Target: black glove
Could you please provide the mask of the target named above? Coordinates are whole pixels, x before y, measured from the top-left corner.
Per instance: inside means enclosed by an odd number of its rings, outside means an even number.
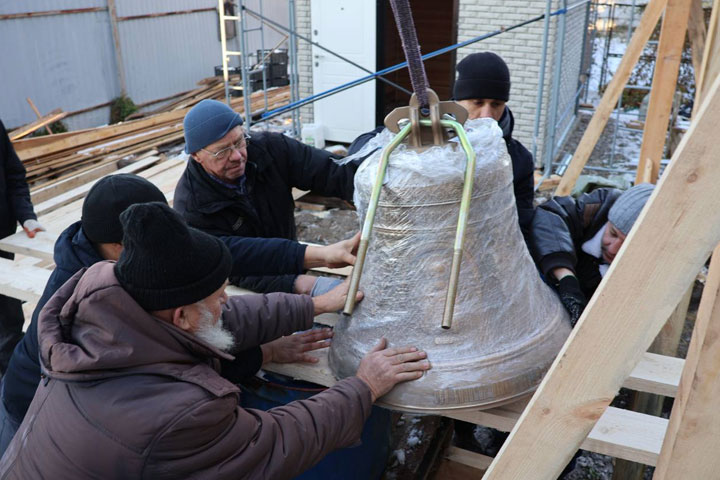
[[[558,292],[561,300],[564,306],[570,315],[571,325],[574,327],[588,303],[580,287],[578,279],[573,275],[566,275],[558,282]]]

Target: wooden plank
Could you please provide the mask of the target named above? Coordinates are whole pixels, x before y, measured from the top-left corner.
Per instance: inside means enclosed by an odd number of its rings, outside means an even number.
[[[46,269],[28,265],[19,264],[7,259],[0,258],[0,294],[32,303],[37,303],[43,292],[51,271]]]
[[[34,204],[38,204],[58,195],[59,195],[90,181],[97,179],[117,170],[117,161],[112,159],[85,169],[80,172],[63,179],[57,182],[53,182],[35,190],[31,191],[31,200]]]
[[[683,161],[672,161],[592,299],[497,457],[486,474],[486,480],[501,479],[556,478],[600,417],[639,358],[647,349],[707,258],[710,251],[720,240],[720,200],[714,193],[720,180],[720,165],[716,160],[716,127],[720,122],[720,77],[715,82],[673,157]]]
[[[449,446],[445,453],[445,458],[451,461],[477,469],[483,470],[487,469],[492,461],[492,457],[484,455],[452,446]]]
[[[663,18],[648,108],[636,177],[636,184],[645,182],[656,183],[667,137],[668,124],[676,88],[680,62],[689,18],[691,0],[667,0],[666,12]],[[647,177],[646,167],[651,164],[649,180]]]
[[[35,131],[63,118],[68,114],[59,109],[55,109],[46,115],[31,123],[17,129],[9,133],[10,140],[14,141],[32,133]]]
[[[42,216],[85,196],[88,192],[100,179],[96,179],[72,189],[55,197],[49,199],[39,204],[35,205],[35,211],[38,216]],[[160,161],[160,157],[150,157],[133,163],[121,169],[108,173],[111,175],[126,173],[134,173],[142,170]]]
[[[56,232],[46,231],[37,232],[34,238],[30,239],[22,230],[14,234],[0,240],[0,249],[10,252],[29,256],[45,260],[53,260],[54,245],[57,238]]]
[[[555,195],[563,196],[570,195],[579,175],[582,171],[605,127],[610,116],[613,111],[634,67],[637,62],[665,7],[667,0],[650,0],[636,29],[621,61],[580,141],[571,161],[558,186]]]
[[[676,356],[682,333],[685,323],[694,285],[694,281],[653,342],[649,349],[650,353],[645,355],[658,354],[659,358],[670,358]],[[629,400],[629,410],[659,417],[662,415],[664,396],[649,393],[642,391],[631,392]],[[613,470],[613,480],[643,480],[645,467],[639,463],[618,459]],[[680,372],[675,371],[676,375],[681,372],[684,363],[680,360],[675,364],[680,368]],[[676,392],[676,388],[674,393],[668,396],[673,396]]]
[[[717,414],[717,400],[720,396],[720,381],[717,373],[720,368],[720,344],[717,340],[720,336],[720,246],[714,251],[705,287],[696,319],[696,324],[681,381],[679,394],[674,404],[670,419],[670,423],[654,478],[661,480],[681,478],[716,478],[720,469],[720,457],[716,454],[720,448],[720,418]]]
[[[670,397],[676,396],[684,363],[683,359],[647,352],[643,356],[631,373],[629,377],[624,381],[623,386],[628,389]]]
[[[435,473],[431,478],[434,480],[466,480],[472,478],[479,478],[484,473],[484,469],[479,469],[450,460],[442,457]]]
[[[668,420],[663,418],[622,409],[609,407],[599,419],[586,439],[581,445],[583,449],[622,459],[653,466],[657,463],[664,436],[667,428]]]
[[[691,0],[690,13],[688,25],[688,37],[691,43],[692,59],[696,89],[700,84],[700,72],[701,72],[707,32],[706,29],[702,0]],[[696,96],[695,102],[698,101]]]
[[[39,221],[47,228],[48,232],[39,232],[35,239],[30,239],[21,231],[5,238],[0,240],[0,248],[9,251],[52,260],[54,244],[61,232],[72,223],[80,220],[83,198],[79,198],[62,207],[40,216]],[[159,177],[164,171],[175,169],[173,176],[179,179],[184,163],[181,159],[175,158],[160,163],[151,167],[144,171],[139,172],[140,176],[147,178],[162,190],[167,187],[163,185],[157,185],[158,180],[163,181],[165,177]],[[169,192],[163,191],[167,196]],[[41,241],[35,242],[39,237]]]
[[[147,128],[161,126],[171,122],[176,122],[184,117],[186,110],[180,110],[171,112],[163,113],[147,118],[94,129],[87,132],[67,137],[55,142],[49,144],[23,150],[17,153],[22,160],[34,158],[71,149],[79,149],[90,143],[97,141],[105,141],[117,137],[141,131]]]

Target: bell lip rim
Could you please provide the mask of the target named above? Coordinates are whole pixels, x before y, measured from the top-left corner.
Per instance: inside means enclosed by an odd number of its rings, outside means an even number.
[[[529,402],[531,394],[535,392],[539,386],[539,382],[538,384],[524,391],[502,399],[489,402],[480,402],[475,404],[449,407],[424,407],[401,405],[385,402],[381,399],[376,400],[375,405],[388,409],[405,413],[413,413],[420,414],[424,413],[429,414],[470,412],[475,412],[479,409],[484,411],[510,404],[520,401],[523,397],[527,397]]]

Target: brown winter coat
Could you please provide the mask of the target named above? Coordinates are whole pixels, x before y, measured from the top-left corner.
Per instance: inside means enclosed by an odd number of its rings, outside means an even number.
[[[154,317],[142,309],[119,285],[110,262],[101,262],[74,276],[52,297],[40,315],[38,333],[44,375],[26,417],[0,464],[0,478],[107,479],[155,479],[292,478],[314,464],[333,449],[350,445],[359,439],[364,421],[370,413],[371,396],[367,385],[356,377],[343,380],[334,387],[307,400],[292,403],[268,411],[246,410],[238,407],[239,389],[217,373],[218,358],[229,357],[191,335]],[[314,311],[309,296],[278,294],[231,297],[223,313],[223,324],[236,334],[238,350],[311,326]]]

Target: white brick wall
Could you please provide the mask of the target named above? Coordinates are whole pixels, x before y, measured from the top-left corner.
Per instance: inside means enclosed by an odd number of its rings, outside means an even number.
[[[543,42],[543,20],[524,27],[501,34],[458,50],[457,61],[474,52],[492,51],[503,57],[509,66],[512,84],[509,105],[514,114],[516,122],[514,136],[532,152],[535,117],[538,92]],[[459,0],[458,11],[458,43],[526,20],[545,12],[546,0]],[[585,18],[585,7],[580,7],[570,12],[567,17],[561,86],[558,105],[558,121],[570,103],[574,103],[573,96],[577,88]],[[556,41],[558,21],[558,15],[551,18],[545,78],[536,162],[542,161],[543,147],[547,133],[544,127],[551,102],[551,78],[553,74],[554,57],[558,52]],[[298,48],[300,79],[300,94],[302,98],[312,95],[312,69],[311,46],[300,40]],[[296,0],[298,34],[311,36],[310,0]],[[313,109],[311,105],[301,108],[302,122],[313,122]],[[572,116],[572,112],[556,128],[557,141]],[[560,0],[553,0],[552,10],[560,9]]]
[[[300,97],[305,98],[313,94],[312,63],[312,46],[307,42],[300,40],[298,43],[298,49],[299,91]],[[311,25],[311,0],[296,0],[296,23],[297,33],[308,38],[312,38]],[[300,108],[301,123],[313,123],[313,106],[310,104]]]
[[[515,121],[514,136],[532,152],[535,115],[539,85],[543,39],[543,22],[539,21],[529,25],[473,44],[458,51],[457,61],[472,53],[487,51],[493,51],[502,57],[508,65],[511,75],[511,90],[508,104],[514,113]],[[524,1],[508,0],[499,5],[498,0],[460,0],[458,20],[458,41],[462,42],[503,27],[512,25],[544,13],[546,4],[545,0],[532,0]],[[552,47],[554,43],[556,18],[551,19],[548,56],[543,97],[543,113],[539,124],[544,126],[547,107],[549,103],[552,67]],[[544,129],[540,128],[538,139],[540,144],[544,134]],[[541,158],[541,145],[538,145],[538,157]]]

